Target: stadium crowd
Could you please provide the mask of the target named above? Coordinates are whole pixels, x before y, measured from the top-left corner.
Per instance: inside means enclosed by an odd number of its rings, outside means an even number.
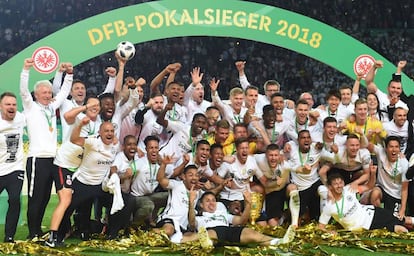
[[[0,190],[7,189],[9,200],[4,242],[13,242],[20,209],[20,194],[25,172],[28,180],[28,239],[38,239],[44,234],[41,225],[54,183],[59,199],[50,224],[50,235],[45,244],[51,247],[61,246],[67,236],[72,235],[72,215],[81,238],[90,239],[90,215],[104,224],[107,239],[118,239],[119,231],[138,226],[165,233],[175,243],[200,240],[205,247],[212,247],[214,241],[233,243],[258,243],[264,245],[287,243],[294,239],[295,228],[310,221],[317,221],[324,230],[332,217],[347,230],[386,228],[396,232],[407,232],[413,225],[412,193],[410,189],[414,172],[412,155],[414,146],[413,125],[413,99],[402,91],[401,72],[408,68],[413,52],[408,46],[412,41],[409,36],[401,38],[401,34],[408,33],[413,17],[404,7],[383,3],[363,4],[364,8],[390,10],[389,14],[376,21],[357,8],[361,1],[336,1],[304,9],[308,1],[289,1],[280,6],[324,21],[364,40],[373,40],[372,44],[398,65],[388,81],[374,81],[376,72],[381,72],[383,61],[377,60],[365,78],[366,92],[361,92],[359,74],[352,80],[304,56],[271,46],[244,40],[191,37],[168,39],[136,45],[139,56],[128,62],[112,52],[74,67],[70,62],[61,63],[53,81],[36,81],[33,94],[29,88],[33,60],[29,58],[24,61],[20,79],[20,96],[5,91],[1,94],[0,147]],[[26,1],[0,3],[0,12],[10,18],[0,26],[6,47],[1,50],[1,58],[5,60],[28,44],[61,27],[113,8],[121,7],[121,3],[110,1],[91,1],[86,5],[77,1],[56,2],[43,0],[42,4]],[[250,219],[261,225],[279,226],[288,223],[289,227],[284,238],[268,237],[244,226]],[[24,126],[28,130],[29,147],[25,163],[22,138]],[[62,146],[57,145],[57,112],[62,122]],[[252,201],[264,197],[264,209],[252,209]],[[379,90],[375,82],[388,83],[386,93]],[[23,112],[17,112],[17,97],[21,97]],[[15,3],[22,11],[16,14],[11,7]],[[353,23],[353,15],[361,16],[361,21]],[[330,11],[342,12],[342,16],[335,17]],[[380,32],[370,31],[375,26]]]

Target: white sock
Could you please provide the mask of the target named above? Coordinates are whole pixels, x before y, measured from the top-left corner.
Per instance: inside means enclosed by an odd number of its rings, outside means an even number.
[[[178,244],[181,243],[183,236],[183,234],[181,232],[177,232],[173,234],[170,238],[171,242],[174,243]]]
[[[299,214],[300,208],[300,204],[299,191],[297,190],[292,190],[289,195],[290,199],[289,202],[289,206],[291,214],[292,224],[293,225],[297,227],[298,225]]]
[[[270,245],[276,245],[280,243],[280,239],[279,238],[275,238],[271,240],[270,241]]]

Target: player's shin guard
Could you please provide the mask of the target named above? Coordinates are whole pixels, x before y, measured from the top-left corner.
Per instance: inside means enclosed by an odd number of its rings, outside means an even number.
[[[298,226],[299,213],[300,207],[300,203],[299,192],[298,190],[294,190],[290,192],[289,196],[290,198],[289,202],[289,206],[291,214],[292,223],[291,224],[296,227]]]

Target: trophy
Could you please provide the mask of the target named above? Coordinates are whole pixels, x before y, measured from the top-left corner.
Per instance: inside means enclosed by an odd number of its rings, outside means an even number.
[[[251,203],[250,220],[252,225],[254,225],[256,221],[260,216],[263,206],[263,194],[256,192],[252,192],[251,195]]]

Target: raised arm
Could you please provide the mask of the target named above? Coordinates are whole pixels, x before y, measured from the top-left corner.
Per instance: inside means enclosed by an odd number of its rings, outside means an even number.
[[[157,180],[161,187],[165,189],[167,188],[169,184],[169,180],[166,176],[165,173],[167,164],[173,163],[172,162],[172,158],[173,156],[166,155],[161,158],[161,164],[159,169],[157,173]]]
[[[62,83],[63,74],[66,70],[66,63],[62,63],[59,65],[59,69],[57,70],[52,83],[52,87],[53,95],[56,95],[60,90]]]
[[[172,73],[175,73],[181,68],[181,64],[179,63],[174,63],[170,64],[166,67],[159,73],[154,77],[150,84],[150,87],[151,93],[160,93],[159,85],[160,85],[165,77],[166,76]],[[174,74],[174,78],[171,79],[174,80],[175,76],[175,74]],[[169,81],[167,79],[167,85]]]
[[[28,58],[24,60],[24,62],[23,69],[20,76],[20,96],[22,97],[22,101],[24,108],[28,108],[32,106],[30,105],[33,104],[33,99],[28,86],[29,80],[29,74],[30,68],[34,65],[34,61],[32,58]]]
[[[175,103],[173,102],[168,102],[164,109],[161,112],[158,116],[156,120],[157,123],[161,125],[165,128],[168,126],[168,120],[165,119],[165,116],[168,111],[173,109],[173,107]]]
[[[190,231],[192,231],[196,230],[196,224],[195,211],[195,207],[197,194],[197,190],[194,190],[194,185],[192,185],[190,190],[189,193],[189,198],[188,217],[188,223]]]
[[[243,193],[244,201],[244,210],[241,216],[234,216],[232,222],[233,225],[243,225],[247,223],[249,219],[250,215],[251,207],[251,195],[249,191],[247,190],[246,189]]]
[[[115,92],[116,78],[117,72],[115,67],[107,67],[105,70],[105,72],[108,76],[109,77],[106,85],[104,90],[101,94],[109,93],[113,94]]]
[[[191,84],[188,87],[185,92],[184,97],[184,105],[187,106],[189,102],[192,97],[193,92],[196,86],[200,83],[202,79],[204,74],[202,73],[200,73],[200,67],[195,67],[190,73],[192,80]]]
[[[238,61],[234,63],[238,71],[239,75],[239,81],[241,86],[243,90],[247,90],[246,89],[250,84],[245,74],[245,67],[246,61]]]
[[[81,121],[80,124],[75,126],[72,131],[71,135],[70,140],[72,143],[80,146],[83,147],[85,143],[85,138],[81,137],[80,134],[83,126],[89,123],[90,121],[89,117],[85,116]]]
[[[383,62],[380,60],[376,60],[371,68],[367,74],[365,78],[365,80],[367,88],[367,92],[369,92],[376,93],[376,92],[378,89],[375,83],[374,84],[375,73],[378,68],[382,68],[383,66]]]

